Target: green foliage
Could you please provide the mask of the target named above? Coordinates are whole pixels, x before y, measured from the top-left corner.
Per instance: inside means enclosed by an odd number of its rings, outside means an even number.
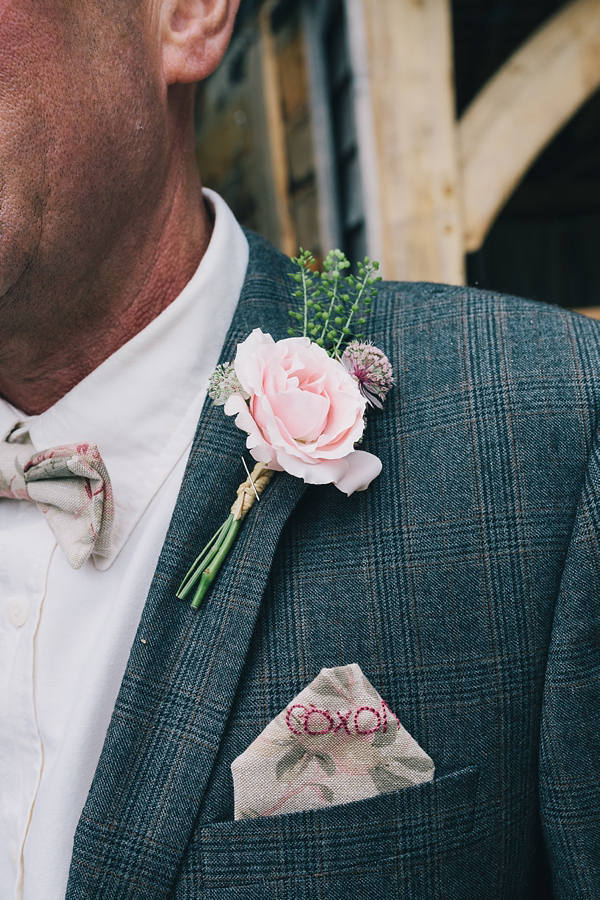
[[[294,324],[287,331],[292,336],[307,336],[325,349],[331,357],[340,357],[349,341],[364,339],[360,329],[365,324],[377,286],[382,279],[376,274],[380,263],[373,262],[367,257],[357,265],[358,275],[345,274],[350,267],[350,262],[340,250],[332,250],[326,256],[321,273],[313,272],[315,261],[311,252],[300,249],[298,257],[291,259],[298,270],[288,274],[298,284],[292,295],[303,302],[301,308],[290,310],[289,314]]]

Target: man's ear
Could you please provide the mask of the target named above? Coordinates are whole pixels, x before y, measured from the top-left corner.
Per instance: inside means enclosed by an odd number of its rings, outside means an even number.
[[[161,36],[164,76],[168,85],[178,83],[192,83],[206,78],[218,65],[224,54],[229,42],[240,0],[163,0],[161,7]]]

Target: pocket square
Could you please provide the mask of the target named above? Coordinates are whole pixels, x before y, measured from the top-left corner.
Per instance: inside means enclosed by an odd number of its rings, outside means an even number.
[[[285,814],[357,801],[431,780],[434,774],[434,763],[404,728],[396,715],[364,675],[357,663],[323,670],[318,676],[295,697],[232,764],[234,791],[234,818],[238,819]]]

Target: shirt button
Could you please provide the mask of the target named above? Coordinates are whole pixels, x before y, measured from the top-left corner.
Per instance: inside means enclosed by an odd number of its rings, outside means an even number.
[[[6,613],[9,623],[16,628],[22,627],[27,621],[29,614],[29,605],[26,599],[22,598],[14,598],[9,601]]]

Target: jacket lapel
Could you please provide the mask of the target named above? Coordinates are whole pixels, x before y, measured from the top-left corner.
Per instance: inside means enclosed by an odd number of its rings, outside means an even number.
[[[175,591],[190,562],[225,517],[244,474],[240,458],[245,449],[245,436],[221,410],[208,401],[202,412],[182,487],[142,616],[96,773],[75,837],[67,898],[165,898],[172,886],[205,791],[245,661],[279,535],[305,488],[301,480],[279,474],[249,515],[212,591],[198,613],[175,597]],[[245,284],[222,354],[222,362],[233,358],[236,346],[255,326],[271,332],[276,339],[285,336],[287,327],[289,261],[256,236],[249,234],[250,258]]]

